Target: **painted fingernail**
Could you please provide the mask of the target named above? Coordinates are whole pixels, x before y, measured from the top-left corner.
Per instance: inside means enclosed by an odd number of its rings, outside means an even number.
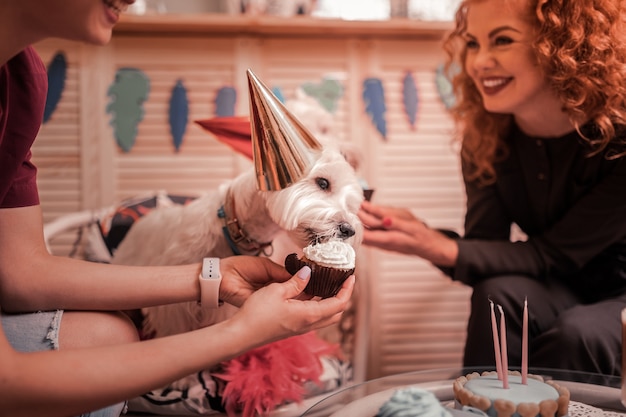
[[[304,280],[308,279],[311,273],[311,271],[310,267],[306,266],[304,266],[298,271],[296,275],[301,279]]]
[[[385,217],[382,222],[383,226],[387,228],[391,226],[392,224],[392,219],[388,217]]]

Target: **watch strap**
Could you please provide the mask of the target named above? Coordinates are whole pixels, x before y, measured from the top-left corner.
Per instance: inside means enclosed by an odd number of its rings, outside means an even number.
[[[220,258],[209,257],[211,258],[203,258],[202,269],[199,276],[200,290],[200,298],[199,302],[202,306],[210,308],[218,308],[221,304],[219,297],[219,290],[221,282],[220,263]]]

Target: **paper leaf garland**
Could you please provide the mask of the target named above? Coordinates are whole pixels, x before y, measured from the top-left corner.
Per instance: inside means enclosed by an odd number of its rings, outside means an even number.
[[[333,113],[336,111],[338,101],[343,94],[343,89],[341,84],[337,80],[326,78],[319,84],[309,83],[304,83],[301,87],[304,92],[308,95],[315,98],[328,112]]]
[[[451,67],[448,74],[445,73],[445,68],[444,64],[440,64],[436,69],[435,80],[436,87],[440,97],[446,109],[450,109],[454,106],[456,99],[454,95],[453,87],[451,81],[454,77],[459,71],[459,67]]]
[[[129,152],[134,145],[138,130],[138,124],[143,120],[144,112],[143,104],[149,95],[150,89],[150,82],[148,78],[141,70],[133,68],[121,68],[116,73],[114,83],[110,86],[107,94],[111,99],[106,109],[106,113],[111,114],[110,124],[113,128],[115,138],[117,143],[124,152]]]
[[[169,122],[173,143],[176,151],[179,151],[183,141],[185,132],[187,127],[189,111],[189,105],[187,95],[187,91],[181,80],[178,80],[173,88],[170,100],[169,115]]]
[[[64,52],[58,52],[52,59],[47,69],[48,87],[47,97],[44,110],[43,123],[46,123],[50,118],[54,112],[61,98],[65,85],[67,69],[67,62]]]
[[[237,95],[235,88],[228,86],[227,87],[223,87],[218,90],[217,95],[215,101],[216,108],[215,112],[217,117],[227,117],[234,116],[235,112],[235,107],[236,103]]]
[[[383,86],[381,80],[377,78],[367,78],[363,83],[363,98],[365,105],[365,110],[370,117],[373,123],[386,141],[387,130],[385,115],[386,109]]]
[[[412,74],[409,70],[405,76],[403,80],[403,99],[404,109],[407,116],[412,129],[415,129],[415,125],[416,121],[418,106],[418,93],[415,81]]]

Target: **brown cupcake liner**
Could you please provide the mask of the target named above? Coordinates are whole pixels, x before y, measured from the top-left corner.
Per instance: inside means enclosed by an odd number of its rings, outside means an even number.
[[[355,269],[339,269],[321,266],[305,258],[300,259],[295,252],[286,257],[285,262],[285,267],[289,273],[294,274],[300,270],[305,265],[311,267],[311,277],[304,291],[307,295],[318,296],[324,298],[328,298],[336,295],[347,278],[354,273]]]

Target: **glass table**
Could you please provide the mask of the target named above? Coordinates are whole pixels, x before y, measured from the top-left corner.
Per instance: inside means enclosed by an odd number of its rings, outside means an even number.
[[[388,376],[354,385],[334,393],[317,402],[301,415],[306,417],[374,417],[380,407],[397,389],[412,386],[432,391],[444,405],[453,407],[452,383],[455,378],[479,369],[467,368],[447,368],[412,372]],[[559,385],[567,387],[570,391],[571,396],[569,417],[605,417],[626,416],[626,409],[621,403],[621,381],[619,377],[581,372],[541,368],[530,368],[529,373],[543,376],[545,380],[555,380]]]

